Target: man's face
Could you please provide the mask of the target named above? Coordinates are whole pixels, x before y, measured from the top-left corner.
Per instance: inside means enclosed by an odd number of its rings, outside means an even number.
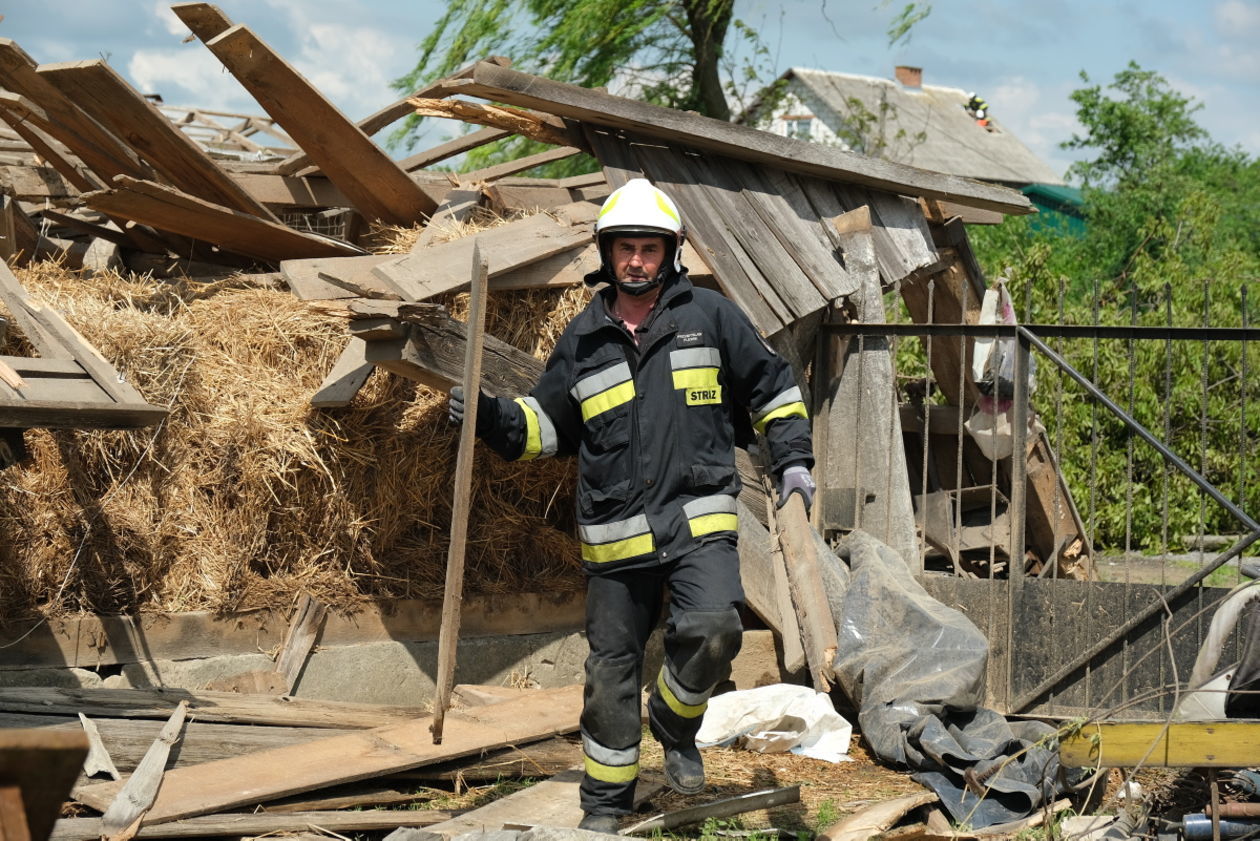
[[[665,257],[665,241],[662,237],[648,236],[644,237],[616,237],[611,244],[611,258],[615,277],[619,281],[628,282],[649,281],[655,278]]]

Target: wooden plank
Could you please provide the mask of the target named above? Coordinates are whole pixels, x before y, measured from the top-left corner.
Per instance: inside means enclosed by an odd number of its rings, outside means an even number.
[[[283,677],[287,695],[291,695],[323,624],[328,610],[327,605],[313,598],[307,593],[303,593],[292,619],[285,642],[276,658],[276,671]]]
[[[167,409],[146,404],[123,404],[108,402],[42,401],[24,400],[18,404],[0,404],[0,426],[24,428],[73,429],[129,429],[154,425],[168,416]]]
[[[870,336],[850,339],[845,353],[833,362],[824,385],[827,429],[824,435],[826,472],[815,470],[820,479],[819,503],[840,498],[854,501],[844,521],[823,523],[834,528],[860,528],[897,551],[913,572],[920,572],[923,562],[914,526],[914,513],[904,441],[901,428],[891,343],[885,336]],[[883,324],[886,319],[874,245],[874,232],[870,212],[864,207],[836,217],[835,225],[851,275],[861,281],[861,286],[848,300],[857,322]],[[824,506],[819,504],[820,521]]]
[[[1066,767],[1162,767],[1240,768],[1253,766],[1260,753],[1260,721],[1233,720],[1200,722],[1090,722],[1061,739],[1059,752],[1062,764]]]
[[[837,250],[827,231],[828,223],[815,213],[798,182],[783,171],[768,167],[753,167],[741,161],[726,159],[719,165],[734,175],[743,187],[743,196],[763,223],[778,239],[825,300],[830,301],[854,293],[858,286],[838,257]]]
[[[786,325],[824,308],[827,302],[814,286],[793,255],[802,245],[788,246],[776,234],[773,226],[767,225],[734,177],[734,170],[727,165],[739,166],[737,161],[671,155],[659,150],[653,150],[651,159],[645,161],[645,168],[652,174],[667,160],[672,164],[672,178],[683,179],[688,174],[694,178],[708,205],[706,215],[717,217],[716,221],[742,248],[753,268],[747,271],[763,298],[770,302],[776,294],[792,316],[784,320]],[[696,218],[694,212],[688,219]]]
[[[100,823],[101,837],[131,837],[144,815],[153,803],[162,781],[167,759],[173,744],[179,740],[188,709],[187,701],[181,701],[135,770],[124,783],[105,811]]]
[[[201,838],[263,836],[289,833],[312,829],[323,830],[322,834],[370,831],[388,831],[401,827],[426,827],[451,818],[452,813],[444,810],[369,810],[365,811],[330,811],[278,813],[236,813],[202,816],[179,821],[140,827],[136,838]],[[102,820],[95,818],[66,818],[57,823],[49,841],[95,841],[102,837]]]
[[[203,42],[211,40],[234,24],[216,5],[200,2],[184,2],[172,4],[169,9]]]
[[[133,244],[126,234],[121,232],[73,215],[46,209],[40,213],[42,218],[95,238],[99,238],[118,245],[133,247]]]
[[[277,261],[299,257],[346,256],[361,254],[361,249],[332,239],[304,233],[228,208],[217,205],[160,184],[119,176],[113,189],[86,194],[81,198],[89,207],[155,227],[213,243],[230,251],[266,260]]]
[[[32,837],[27,819],[23,793],[19,786],[0,784],[0,838],[4,841],[32,841]]]
[[[426,248],[435,243],[436,238],[444,234],[449,238],[457,233],[461,224],[466,222],[480,205],[483,195],[482,189],[476,188],[470,189],[456,188],[451,190],[430,218],[411,249],[413,253]]]
[[[465,324],[444,315],[423,324],[412,324],[407,340],[369,342],[366,346],[366,358],[375,364],[401,376],[416,380],[433,389],[445,392],[462,381],[465,340]],[[483,368],[484,391],[495,396],[515,396],[528,393],[542,374],[544,362],[492,336],[485,337]]]
[[[570,146],[562,146],[541,152],[459,175],[461,182],[473,184],[492,181],[550,163],[572,157],[583,151]]]
[[[449,84],[468,75],[476,63],[464,67],[454,73],[384,107],[373,114],[359,121],[358,126],[364,133],[370,136],[399,119],[415,112],[410,100],[415,97],[444,96],[449,92]],[[303,150],[282,161],[275,170],[282,174],[297,173],[310,165],[310,159]],[[510,60],[502,56],[490,56],[485,61],[503,66],[510,66]],[[405,166],[400,162],[400,167],[406,171],[413,169]]]
[[[515,826],[541,826],[575,828],[582,819],[583,812],[579,802],[578,790],[583,774],[581,768],[564,771],[552,777],[446,821],[429,826],[429,831],[439,833],[450,838],[480,829],[491,830],[500,828],[507,824]]]
[[[373,254],[361,256],[289,259],[280,262],[280,271],[295,296],[302,300],[330,300],[365,297],[364,290],[370,289],[382,297],[386,295],[397,295],[386,284],[375,281],[369,270],[378,265],[397,259],[397,255],[385,254]],[[357,290],[347,284],[353,277]],[[357,285],[371,283],[371,287]]]
[[[344,735],[183,769],[175,769],[166,774],[161,790],[144,823],[159,823],[261,802],[338,783],[375,777],[518,742],[531,741],[576,730],[581,706],[581,687],[539,691],[533,698],[482,707],[473,712],[451,713],[446,720],[442,746],[432,745],[426,717],[402,724]],[[116,783],[103,783],[81,788],[76,795],[80,801],[95,808],[110,801],[120,786]]]
[[[327,178],[321,175],[313,175],[308,177],[290,176],[229,170],[228,175],[243,190],[255,200],[282,209],[310,209],[340,207],[348,207],[351,203],[342,191]]]
[[[475,243],[472,249],[469,311],[467,319],[462,383],[465,403],[465,416],[461,425],[453,487],[453,500],[444,592],[442,620],[438,646],[438,660],[432,729],[434,744],[442,744],[445,714],[453,685],[463,589],[464,567],[476,434],[476,422],[481,382],[482,357],[489,265]]]
[[[48,836],[88,751],[88,740],[82,732],[56,732],[34,729],[0,730],[0,786],[20,789],[25,821],[31,838],[40,841]]]
[[[17,713],[74,715],[80,712],[100,717],[167,719],[178,704],[186,700],[196,721],[341,729],[369,729],[395,724],[419,715],[419,708],[359,704],[284,697],[252,696],[229,692],[142,689],[26,687],[0,687],[0,710]]]
[[[732,123],[644,103],[483,63],[472,73],[472,83],[461,88],[462,93],[577,120],[590,125],[629,130],[672,144],[682,144],[759,164],[768,164],[788,170],[904,195],[933,197],[1011,214],[1031,213],[1031,201],[1016,191],[955,176],[939,174],[849,152],[834,147],[787,138]]]
[[[32,220],[11,196],[0,194],[0,259],[11,265],[26,265],[36,258],[39,248],[41,237]]]
[[[483,127],[438,145],[422,152],[414,154],[399,161],[399,167],[408,172],[419,170],[503,138],[512,136],[513,132],[493,127]]]
[[[54,168],[42,166],[33,167],[8,165],[0,167],[0,190],[13,199],[29,202],[63,201],[78,197],[79,191]]]
[[[68,158],[73,153],[33,121],[42,115],[44,124],[49,123],[45,113],[26,98],[10,92],[0,92],[0,117],[34,149],[38,154],[79,191],[84,192],[100,188],[104,185],[88,172],[80,168]]]
[[[181,767],[238,756],[255,751],[302,743],[330,735],[348,732],[352,729],[321,728],[206,722],[195,720],[187,723],[177,751],[168,757],[168,767]],[[119,771],[129,772],[137,766],[164,724],[164,717],[137,719],[98,717],[92,721],[99,731],[102,741]],[[82,723],[70,715],[0,712],[0,728],[40,728],[74,733],[82,731]],[[90,773],[86,763],[82,773]]]
[[[262,106],[366,217],[407,226],[437,209],[435,204],[381,149],[264,42],[245,27],[238,24],[205,43]]]
[[[51,122],[40,126],[68,148],[101,179],[108,180],[119,173],[149,179],[153,174],[126,145],[89,117],[53,85],[37,73],[35,62],[12,39],[0,38],[0,85],[27,98],[46,113]]]
[[[111,131],[137,152],[161,175],[177,188],[215,203],[279,223],[279,219],[218,167],[194,140],[180,130],[151,103],[101,59],[42,65],[36,71],[52,83],[89,115]]]
[[[103,741],[96,723],[81,712],[78,715],[83,730],[89,741],[89,750],[88,755],[84,762],[82,772],[84,776],[90,777],[97,774],[106,774],[110,779],[118,780],[121,776],[110,754]]]
[[[835,621],[828,603],[812,529],[800,494],[791,494],[785,504],[773,511],[776,533],[782,552],[792,599],[813,684],[818,691],[829,692],[834,678],[831,666],[838,648]]]
[[[460,291],[468,286],[467,267],[473,248],[478,247],[488,263],[491,278],[590,242],[591,230],[589,225],[564,225],[542,213],[483,231],[478,234],[427,247],[422,253],[413,253],[375,266],[369,272],[378,282],[392,286],[404,299],[420,301],[445,292]],[[354,282],[361,283],[356,275]]]
[[[349,405],[370,376],[375,366],[366,360],[366,347],[364,341],[352,338],[333,367],[311,399],[311,407],[323,409],[344,407]]]
[[[289,617],[279,610],[221,614],[203,612],[130,616],[87,616],[40,620],[36,628],[14,620],[0,630],[0,667],[64,666],[90,668],[155,660],[185,659],[220,655],[254,653],[281,645]],[[468,596],[463,605],[462,633],[465,638],[578,631],[585,627],[584,593],[577,592],[483,594]],[[439,627],[440,600],[389,600],[367,603],[350,612],[328,616],[320,642],[326,647],[378,642],[434,641]],[[542,362],[512,348],[522,358],[533,361],[535,377],[542,371]],[[174,707],[169,698],[162,718]],[[534,384],[530,382],[514,394],[523,393]]]
[[[806,665],[800,630],[791,602],[781,553],[772,542],[770,534],[741,500],[739,507],[739,535],[740,575],[748,606],[781,641],[785,670],[795,672]]]

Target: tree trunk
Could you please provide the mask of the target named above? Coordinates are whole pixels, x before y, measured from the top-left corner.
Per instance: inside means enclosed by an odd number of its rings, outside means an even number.
[[[719,70],[719,62],[728,27],[733,15],[733,0],[683,0],[689,24],[689,35],[693,43],[695,59],[692,74],[692,89],[689,99],[689,106],[703,115],[726,121],[730,121],[731,113],[722,88]]]

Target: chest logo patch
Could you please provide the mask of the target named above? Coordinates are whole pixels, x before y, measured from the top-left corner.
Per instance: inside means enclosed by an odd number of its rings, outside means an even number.
[[[688,347],[699,346],[704,343],[704,334],[700,331],[679,333],[676,338],[676,345],[679,347]]]
[[[706,387],[691,387],[685,389],[685,399],[686,405],[692,406],[720,404],[722,402],[720,384]]]

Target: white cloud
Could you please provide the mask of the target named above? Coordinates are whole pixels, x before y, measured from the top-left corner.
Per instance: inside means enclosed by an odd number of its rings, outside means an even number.
[[[1001,79],[996,86],[986,88],[985,95],[997,120],[1056,172],[1062,173],[1073,160],[1072,155],[1059,148],[1059,143],[1070,138],[1074,132],[1080,132],[1080,127],[1064,86],[1044,86],[1022,75]]]
[[[1260,4],[1243,0],[1225,0],[1214,7],[1213,14],[1217,27],[1222,37],[1229,39],[1250,39],[1260,34]]]
[[[188,27],[173,13],[167,0],[155,0],[152,5],[154,13],[168,34],[176,36],[183,36],[189,33]]]
[[[312,23],[302,32],[299,53],[290,61],[310,82],[328,98],[338,103],[352,120],[360,119],[399,97],[390,87],[391,80],[403,72],[387,60],[406,49],[400,39],[383,30],[365,26],[353,26],[342,23]]]
[[[199,107],[209,109],[261,113],[259,108],[212,54],[198,45],[189,45],[185,48],[159,49],[140,49],[133,54],[127,66],[127,74],[141,93],[160,93],[167,104]]]

